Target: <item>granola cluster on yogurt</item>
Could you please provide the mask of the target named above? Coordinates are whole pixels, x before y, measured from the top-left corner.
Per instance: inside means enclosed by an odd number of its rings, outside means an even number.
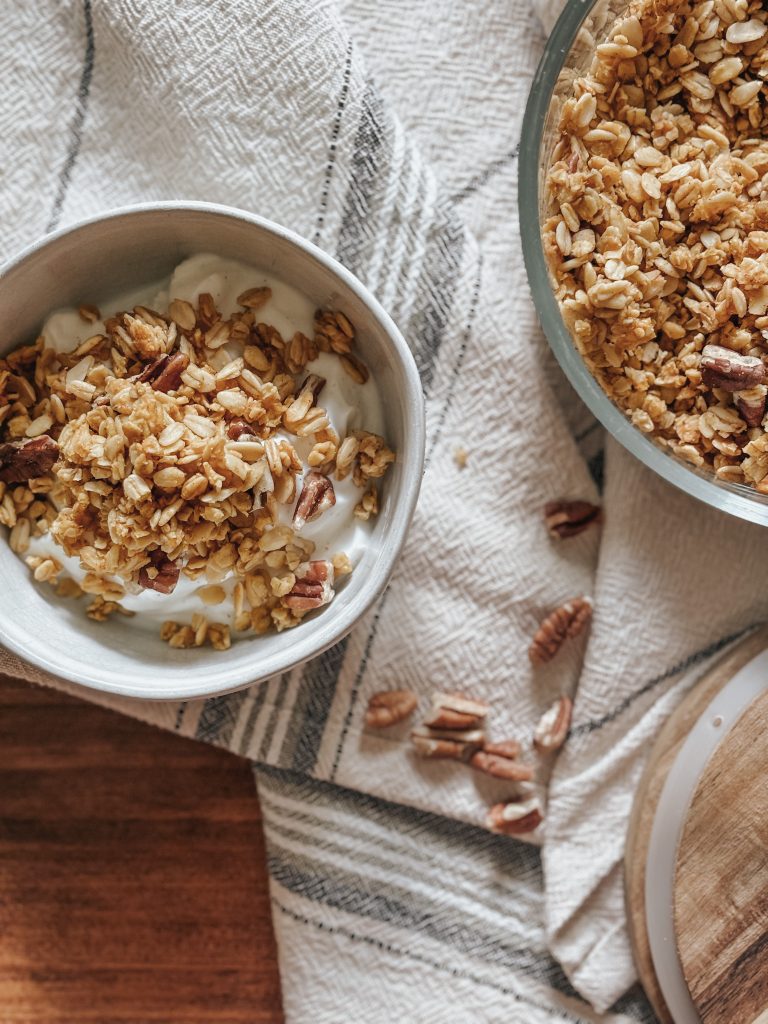
[[[298,331],[286,339],[267,316],[274,288],[260,283],[237,294],[233,309],[223,310],[209,291],[192,298],[183,272],[172,279],[160,311],[142,303],[104,317],[95,306],[81,306],[73,344],[56,336],[71,330],[72,313],[56,314],[35,343],[0,358],[0,522],[10,529],[10,547],[27,560],[36,580],[53,584],[63,596],[90,595],[89,616],[98,621],[118,612],[130,617],[146,611],[163,638],[175,647],[229,647],[232,631],[264,633],[289,628],[333,599],[335,578],[352,571],[352,560],[339,543],[378,512],[378,483],[395,458],[382,437],[355,424],[351,407],[337,401],[342,389],[363,389],[370,373],[355,353],[355,329],[343,312],[318,310],[311,335]],[[190,260],[198,278],[220,282],[221,293],[244,268]],[[165,617],[181,592],[183,616]],[[332,422],[326,397],[344,411]],[[318,530],[324,519],[331,529]]]
[[[606,392],[640,430],[678,456],[724,480],[751,485],[768,494],[768,434],[765,429],[768,369],[768,11],[759,0],[639,0],[596,52],[588,73],[577,79],[561,112],[559,137],[547,176],[550,215],[544,226],[544,240],[563,317],[584,360]]]

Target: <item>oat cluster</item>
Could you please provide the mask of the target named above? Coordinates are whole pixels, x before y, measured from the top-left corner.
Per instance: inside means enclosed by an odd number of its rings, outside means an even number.
[[[577,79],[560,115],[561,136],[555,148],[548,177],[549,217],[544,226],[545,245],[562,313],[583,358],[608,395],[622,408],[635,426],[676,455],[726,481],[749,484],[768,494],[768,436],[764,426],[768,385],[768,150],[767,124],[768,12],[758,0],[640,0],[597,51],[588,74]]]
[[[352,570],[342,551],[330,562],[313,561],[314,544],[301,536],[301,528],[335,503],[333,482],[350,475],[364,492],[354,514],[365,520],[377,513],[377,484],[395,457],[382,438],[363,430],[339,437],[321,404],[325,380],[304,369],[321,352],[334,352],[354,381],[365,384],[369,371],[354,352],[355,328],[341,312],[318,311],[312,339],[300,333],[285,341],[274,327],[259,320],[258,311],[270,298],[269,288],[253,288],[238,297],[239,313],[224,319],[209,294],[200,294],[197,306],[175,298],[163,314],[142,306],[105,320],[104,329],[67,354],[48,348],[44,337],[0,360],[0,523],[10,528],[10,546],[24,556],[33,537],[49,532],[67,555],[77,556],[87,576],[79,584],[61,577],[61,565],[53,558],[28,557],[35,579],[55,584],[65,596],[93,595],[87,614],[98,621],[121,609],[120,598],[141,588],[170,594],[181,574],[200,583],[201,610],[225,602],[224,580],[234,578],[234,629],[261,633],[290,627],[332,598],[334,577]],[[173,646],[229,646],[229,628],[199,613],[191,624],[165,623],[161,635]],[[94,323],[101,317],[95,307],[83,306],[80,317]]]

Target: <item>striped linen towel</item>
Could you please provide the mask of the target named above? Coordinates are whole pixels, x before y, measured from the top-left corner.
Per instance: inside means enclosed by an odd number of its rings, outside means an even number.
[[[631,796],[649,740],[691,680],[683,671],[760,616],[764,553],[755,528],[739,526],[672,493],[611,444],[605,450],[606,527],[557,546],[547,539],[539,512],[546,501],[563,496],[595,499],[603,468],[602,435],[564,386],[538,330],[524,276],[517,225],[516,156],[524,104],[545,34],[530,2],[313,0],[182,0],[171,6],[151,0],[14,0],[0,43],[6,75],[0,110],[5,156],[0,199],[5,257],[44,232],[104,209],[142,200],[182,198],[224,202],[269,216],[314,240],[361,277],[393,315],[415,352],[428,400],[428,462],[420,503],[405,553],[386,595],[347,640],[305,667],[237,694],[196,702],[148,704],[84,693],[0,652],[0,670],[67,690],[253,759],[264,810],[286,1011],[289,1022],[613,1021],[653,1019],[636,991],[623,914],[620,860]],[[436,688],[462,688],[492,703],[495,736],[529,738],[542,711],[562,692],[576,693],[574,731],[552,775],[543,849],[483,830],[486,806],[508,794],[504,785],[452,764],[416,762],[403,739],[364,733],[361,718],[370,694],[391,687],[412,687],[426,702]],[[550,609],[580,592],[594,594],[597,612],[587,653],[574,643],[536,677],[524,653],[537,624]],[[469,452],[463,471],[452,458],[456,446]]]

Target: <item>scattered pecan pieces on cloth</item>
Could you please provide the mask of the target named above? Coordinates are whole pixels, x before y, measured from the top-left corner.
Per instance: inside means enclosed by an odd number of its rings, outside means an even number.
[[[558,750],[566,740],[570,726],[572,715],[572,701],[568,696],[562,696],[544,713],[534,732],[534,745],[539,752],[547,754]]]
[[[572,501],[562,500],[548,503],[544,508],[545,525],[550,536],[556,539],[565,539],[578,535],[592,526],[598,525],[602,520],[602,508],[586,501],[578,500]]]
[[[424,758],[435,759],[444,758],[468,762],[474,753],[482,748],[484,741],[484,733],[480,729],[454,731],[432,729],[425,725],[412,730],[411,739],[416,753]]]
[[[527,800],[496,804],[490,809],[486,821],[486,825],[491,831],[508,835],[521,835],[535,831],[543,820],[541,806],[537,798],[531,798]]]
[[[486,748],[476,752],[471,758],[469,763],[474,768],[490,776],[508,781],[523,782],[531,781],[534,777],[534,770],[531,765],[521,762],[514,758],[492,753]]]
[[[418,702],[415,694],[408,690],[393,690],[376,693],[370,698],[365,716],[365,723],[368,728],[377,729],[389,728],[406,720],[416,708]]]
[[[489,705],[484,702],[469,699],[460,694],[444,693],[436,693],[432,699],[432,709],[429,715],[423,720],[425,725],[433,728],[454,730],[473,729],[478,727],[489,713]]]
[[[552,612],[544,619],[536,633],[529,649],[529,658],[534,665],[542,665],[553,659],[566,639],[578,636],[586,627],[592,617],[592,601],[584,596],[572,599]]]
[[[486,742],[484,749],[486,753],[513,760],[519,757],[522,751],[521,744],[516,740],[511,739],[507,740],[494,742]]]

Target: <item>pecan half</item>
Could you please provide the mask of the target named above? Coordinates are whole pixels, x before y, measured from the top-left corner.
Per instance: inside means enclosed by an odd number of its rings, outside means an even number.
[[[238,440],[245,435],[252,436],[256,436],[252,425],[241,419],[235,419],[230,422],[227,429],[227,435],[232,440]]]
[[[171,356],[166,364],[152,382],[152,386],[154,390],[165,393],[177,390],[181,384],[181,377],[189,364],[189,357],[182,353],[176,353]]]
[[[486,749],[476,752],[471,758],[469,763],[474,768],[491,776],[509,781],[531,781],[535,775],[533,767],[511,758],[491,753]]]
[[[334,569],[331,562],[322,560],[303,563],[295,571],[296,581],[292,589],[283,599],[284,605],[297,611],[307,611],[323,606],[331,601],[334,595],[333,585],[334,579]]]
[[[435,728],[453,730],[462,730],[476,728],[488,714],[489,705],[481,701],[475,701],[458,694],[438,692],[432,697],[432,709],[424,724]]]
[[[486,819],[486,824],[488,828],[495,832],[508,835],[518,835],[532,832],[543,822],[543,816],[538,799],[534,797],[524,801],[497,804],[491,807]]]
[[[553,501],[544,506],[545,525],[551,537],[558,539],[565,539],[581,533],[590,527],[599,524],[602,519],[602,508],[586,501],[576,500],[574,501]]]
[[[334,488],[330,478],[316,471],[311,471],[304,476],[302,487],[294,513],[292,524],[294,530],[299,531],[309,522],[317,518],[326,510],[335,505],[336,501]]]
[[[766,412],[766,396],[768,392],[768,388],[765,384],[734,394],[736,405],[741,415],[749,427],[757,427],[761,425]]]
[[[189,364],[189,357],[182,353],[178,352],[172,355],[162,355],[145,366],[138,378],[139,382],[150,383],[154,390],[165,393],[177,390],[181,384],[181,377]]]
[[[141,587],[148,590],[152,590],[165,595],[173,593],[178,582],[180,571],[180,566],[178,562],[171,561],[160,549],[150,552],[150,565],[144,567],[139,571],[138,582]]]
[[[416,752],[421,756],[434,759],[447,758],[456,760],[467,761],[484,745],[484,735],[482,730],[470,730],[459,732],[433,729],[426,726],[419,726],[411,732],[411,739]]]
[[[448,759],[466,762],[472,751],[467,745],[456,740],[435,739],[428,737],[412,735],[412,743],[415,751],[419,756],[429,759]]]
[[[57,442],[47,435],[44,434],[33,439],[9,442],[0,444],[0,482],[9,483],[24,483],[31,479],[41,476],[49,471],[58,458],[59,448]]]
[[[534,732],[534,745],[541,753],[551,753],[561,748],[567,738],[572,716],[572,701],[566,695],[558,699],[542,716]]]
[[[486,743],[484,749],[486,753],[491,754],[510,759],[514,759],[520,756],[521,750],[521,744],[513,739],[505,741]]]
[[[170,357],[167,355],[162,355],[152,360],[146,364],[141,372],[138,376],[138,382],[144,383],[153,381],[156,377],[167,364]]]
[[[407,690],[391,690],[374,694],[369,701],[365,717],[365,723],[368,728],[376,729],[387,728],[403,721],[411,715],[416,708],[418,702],[415,694]]]
[[[578,636],[588,624],[592,615],[592,601],[585,597],[577,597],[570,600],[560,607],[556,609],[545,618],[533,638],[529,651],[529,658],[534,665],[540,665],[549,662],[557,653],[566,639]]]
[[[766,375],[766,369],[761,359],[730,350],[722,346],[709,344],[705,346],[701,354],[701,362],[702,380],[707,387],[718,388],[728,391],[737,391],[746,390],[764,382]]]

